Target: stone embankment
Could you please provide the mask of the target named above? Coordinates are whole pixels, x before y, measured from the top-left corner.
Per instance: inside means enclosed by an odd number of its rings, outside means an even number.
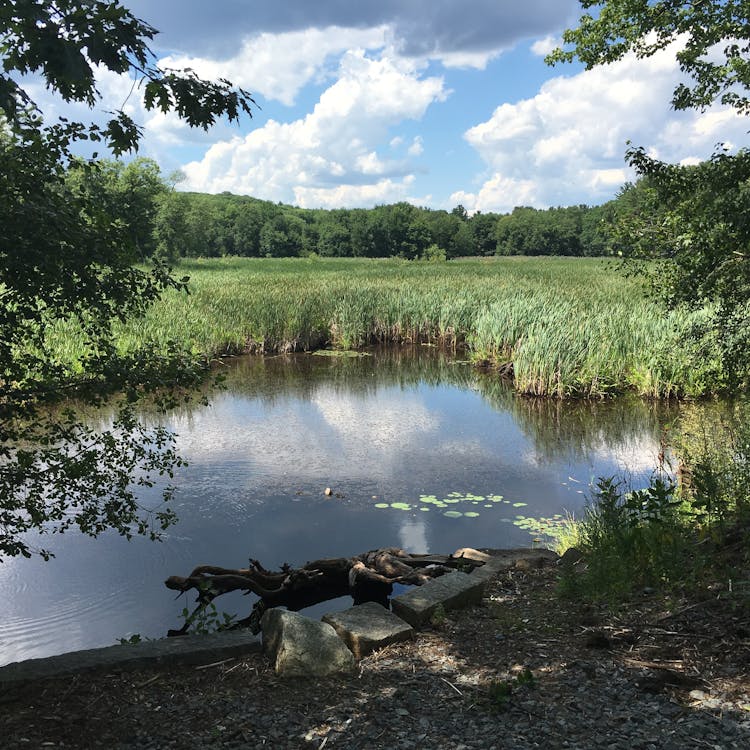
[[[165,667],[186,664],[205,664],[242,656],[264,649],[271,657],[278,673],[320,675],[353,670],[357,659],[385,646],[413,637],[415,629],[428,622],[436,611],[446,611],[481,601],[487,580],[501,571],[511,568],[518,563],[538,565],[558,557],[549,550],[500,550],[493,554],[473,552],[485,564],[468,574],[455,571],[391,599],[393,613],[374,603],[358,605],[343,612],[327,613],[320,623],[297,614],[278,609],[268,610],[263,619],[263,640],[246,630],[144,641],[139,643],[86,650],[9,664],[0,668],[0,684],[51,677],[80,672],[141,669],[153,665]]]

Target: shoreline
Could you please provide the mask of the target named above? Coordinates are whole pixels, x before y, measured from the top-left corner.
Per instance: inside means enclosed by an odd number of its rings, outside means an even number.
[[[696,748],[709,746],[740,750],[750,742],[750,641],[727,628],[732,616],[714,599],[675,603],[670,613],[658,597],[637,598],[614,613],[602,608],[556,597],[556,568],[509,571],[492,580],[480,605],[447,613],[445,620],[419,633],[414,641],[390,646],[360,661],[358,674],[319,679],[286,679],[276,676],[260,652],[193,666],[157,666],[136,671],[95,673],[37,680],[0,690],[0,733],[7,748],[38,746],[145,748],[241,748],[245,747],[398,749],[512,748]]]

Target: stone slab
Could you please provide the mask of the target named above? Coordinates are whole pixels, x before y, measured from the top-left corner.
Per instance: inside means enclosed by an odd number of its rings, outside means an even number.
[[[233,657],[242,657],[261,650],[261,639],[247,630],[237,630],[206,635],[184,636],[145,641],[135,644],[119,645],[67,653],[55,656],[16,662],[0,667],[0,684],[28,680],[32,680],[90,671],[117,671],[141,669],[155,666],[189,664],[207,664]]]
[[[545,548],[535,549],[521,548],[508,550],[494,551],[482,566],[474,569],[470,575],[487,581],[508,570],[514,569],[527,570],[541,567],[555,563],[559,558],[558,554]]]
[[[332,625],[305,617],[297,613],[278,608],[266,610],[261,620],[263,648],[273,661],[276,674],[291,676],[323,676],[355,670],[356,663],[352,653],[338,636]]]
[[[414,629],[408,624],[381,605],[375,602],[367,602],[344,611],[324,614],[322,621],[332,626],[357,659],[390,644],[407,640],[414,637]]]
[[[391,599],[391,606],[394,614],[414,627],[417,628],[428,622],[437,608],[441,606],[446,610],[457,608],[480,602],[482,598],[486,581],[479,577],[457,571],[453,571]]]

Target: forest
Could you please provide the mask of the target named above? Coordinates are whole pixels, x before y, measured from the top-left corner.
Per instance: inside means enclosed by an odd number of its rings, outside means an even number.
[[[68,171],[69,185],[98,199],[127,230],[142,259],[156,256],[173,263],[181,257],[311,257],[397,257],[405,259],[439,260],[477,256],[606,256],[618,251],[617,221],[632,215],[644,203],[645,184],[626,184],[615,199],[601,206],[582,205],[544,209],[518,207],[508,214],[477,212],[470,216],[461,204],[449,211],[419,207],[403,202],[371,208],[306,209],[228,193],[213,195],[175,190],[182,176],[178,173],[164,178],[156,161],[141,156],[127,163],[111,160],[97,162],[95,166],[76,161]]]

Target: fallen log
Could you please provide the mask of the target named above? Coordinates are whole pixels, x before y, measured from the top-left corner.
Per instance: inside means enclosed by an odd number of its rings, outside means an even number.
[[[482,565],[488,558],[487,554],[468,548],[462,548],[450,555],[410,554],[399,548],[381,548],[350,557],[315,560],[297,569],[285,564],[276,572],[265,569],[258,560],[250,559],[248,568],[230,569],[205,565],[196,567],[187,577],[171,576],[164,582],[167,588],[185,593],[193,589],[197,591],[197,606],[179,630],[169,630],[168,635],[173,636],[187,633],[191,624],[215,598],[229,592],[240,591],[257,595],[258,599],[248,617],[234,624],[235,627],[249,627],[258,633],[260,620],[266,608],[283,606],[292,611],[297,611],[321,602],[351,594],[355,604],[371,601],[376,601],[386,606],[394,584],[421,585],[454,569],[471,570]]]

